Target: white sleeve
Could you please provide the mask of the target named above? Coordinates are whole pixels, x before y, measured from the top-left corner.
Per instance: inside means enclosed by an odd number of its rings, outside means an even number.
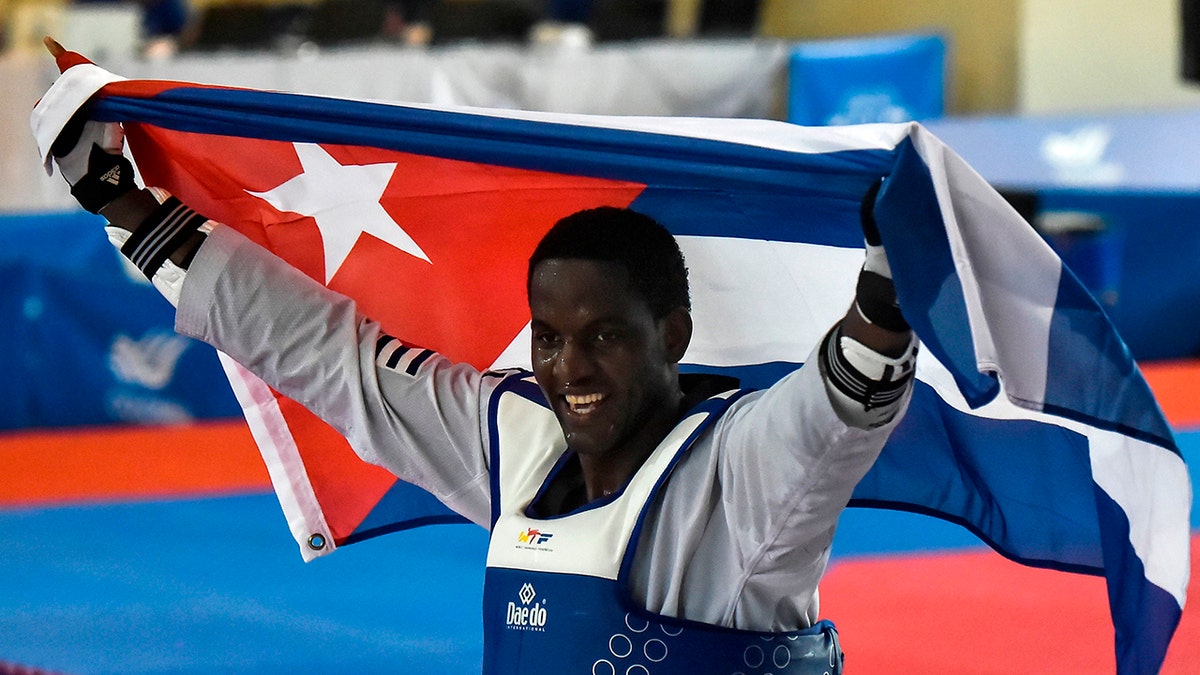
[[[819,616],[817,589],[825,570],[836,522],[858,482],[871,466],[909,401],[905,393],[889,423],[869,429],[848,425],[832,403],[815,349],[807,364],[765,391],[753,392],[738,399],[688,453],[674,470],[657,506],[647,518],[631,577],[633,596],[653,612],[748,630],[791,630],[812,625]]]
[[[817,585],[824,571],[837,521],[857,484],[873,464],[891,432],[902,417],[911,396],[911,385],[906,388],[885,423],[863,427],[850,424],[832,397],[815,351],[807,364],[762,393],[735,407],[714,431],[724,514],[734,561],[745,576],[734,611],[734,623],[756,625],[779,621],[777,612],[789,602],[798,602],[797,611],[811,598],[809,621],[815,618]]]
[[[338,430],[365,461],[382,465],[396,475],[431,492],[446,505],[476,523],[486,525],[490,517],[485,405],[496,380],[427,350],[411,348],[384,333],[378,324],[358,314],[355,302],[320,285],[229,227],[216,227],[192,259],[179,300],[175,329],[213,345],[278,391],[300,403]]]
[[[723,490],[731,513],[740,521],[737,546],[748,563],[763,557],[766,549],[803,547],[817,554],[829,543],[834,525],[859,480],[869,470],[902,414],[895,414],[888,423],[868,429],[847,425],[832,402],[814,353],[809,363],[744,405],[736,406],[715,430]],[[898,413],[906,407],[910,394],[903,396]]]

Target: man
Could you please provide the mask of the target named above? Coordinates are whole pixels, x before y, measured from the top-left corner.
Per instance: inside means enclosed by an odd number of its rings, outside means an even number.
[[[51,153],[82,206],[107,217],[110,237],[177,307],[177,331],[207,341],[338,429],[362,457],[431,492],[446,505],[492,532],[485,589],[485,670],[489,672],[755,672],[800,673],[841,671],[841,653],[832,624],[818,620],[818,589],[838,516],[908,404],[916,342],[896,305],[887,262],[870,218],[872,194],[863,199],[868,252],[854,304],[816,349],[809,363],[766,391],[746,392],[727,382],[678,374],[692,331],[686,267],[674,238],[649,216],[604,206],[560,219],[532,253],[528,274],[533,371],[480,372],[389,336],[346,299],[317,284],[230,229],[209,221],[168,195],[135,187],[118,125],[77,120],[60,133]],[[47,93],[34,117],[52,115],[56,97]]]

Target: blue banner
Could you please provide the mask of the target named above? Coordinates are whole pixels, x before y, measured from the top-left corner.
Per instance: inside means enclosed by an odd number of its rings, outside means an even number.
[[[126,265],[104,236],[102,219],[84,212],[0,217],[0,331],[0,372],[4,372],[4,405],[0,407],[0,430],[122,423],[176,423],[201,418],[238,416],[240,411],[212,348],[173,332],[174,310],[136,271]]]

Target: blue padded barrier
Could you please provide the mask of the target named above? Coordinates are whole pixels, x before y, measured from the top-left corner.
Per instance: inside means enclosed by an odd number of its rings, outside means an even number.
[[[1081,280],[1096,294],[1137,360],[1200,357],[1200,276],[1196,272],[1200,257],[1200,135],[1200,108],[1156,111],[1129,111],[1110,113],[943,118],[924,124],[999,190],[1036,196],[1037,223],[1048,219],[1085,216],[1101,224],[1103,229],[1043,233]]]
[[[0,430],[122,423],[168,423],[241,414],[212,348],[173,333],[173,309],[146,281],[124,262],[102,233],[103,220],[86,212],[0,216],[0,383],[4,404],[0,406]]]
[[[814,126],[923,120],[940,117],[944,110],[946,46],[942,37],[935,35],[889,35],[804,43],[794,45],[789,59],[788,102],[787,120],[792,123]]]

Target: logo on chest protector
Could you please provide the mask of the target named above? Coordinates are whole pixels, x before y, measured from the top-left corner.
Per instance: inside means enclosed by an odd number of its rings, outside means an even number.
[[[513,630],[523,630],[544,632],[548,615],[545,598],[537,599],[537,594],[531,583],[524,583],[517,594],[520,604],[510,601],[507,606],[506,626]]]
[[[517,533],[517,540],[514,544],[515,549],[545,553],[552,553],[555,549],[548,544],[554,535],[552,533],[533,528],[529,528],[525,530]]]
[[[535,528],[530,528],[525,531],[518,533],[518,542],[538,546],[545,544],[553,537],[553,533],[543,532]]]

